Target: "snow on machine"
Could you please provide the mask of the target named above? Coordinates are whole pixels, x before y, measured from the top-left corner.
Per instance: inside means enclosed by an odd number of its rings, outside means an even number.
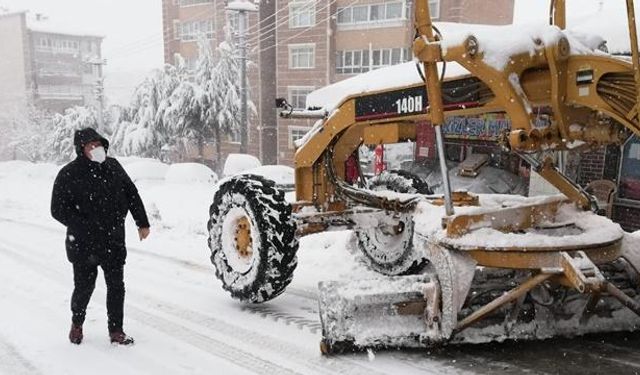
[[[370,280],[328,281],[320,283],[319,303],[323,332],[321,348],[325,354],[355,347],[423,346],[582,335],[587,333],[636,330],[640,325],[640,240],[605,217],[596,215],[597,201],[557,170],[551,158],[540,156],[542,151],[578,151],[621,142],[632,133],[639,134],[640,75],[633,0],[627,0],[632,59],[616,57],[600,50],[594,39],[565,30],[565,0],[552,1],[551,25],[530,30],[525,28],[484,28],[443,36],[432,25],[427,0],[416,0],[415,5],[416,38],[413,43],[418,69],[410,63],[360,75],[361,88],[352,82],[334,84],[309,96],[330,98],[323,106],[302,111],[283,109],[281,116],[318,118],[316,125],[298,145],[295,160],[296,203],[288,203],[275,184],[259,176],[244,175],[222,180],[212,202],[209,225],[211,258],[223,286],[234,298],[251,303],[265,302],[281,294],[293,278],[299,236],[340,228],[352,228],[364,261],[381,276]],[[512,127],[504,132],[501,145],[527,161],[536,172],[563,193],[559,196],[530,198],[502,195],[477,195],[451,191],[444,155],[441,127],[446,116],[473,116],[486,113],[505,113]],[[434,127],[445,194],[435,196],[422,180],[404,171],[389,171],[366,184],[348,179],[348,167],[360,146],[396,143],[416,139],[416,125],[427,121]]]

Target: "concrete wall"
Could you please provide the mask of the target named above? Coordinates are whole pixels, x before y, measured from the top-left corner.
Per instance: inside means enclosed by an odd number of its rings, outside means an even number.
[[[0,15],[0,160],[5,160],[13,157],[13,151],[7,149],[7,134],[27,113],[27,102],[29,97],[27,77],[29,73],[29,65],[26,54],[28,39],[24,13],[14,13],[12,14]]]

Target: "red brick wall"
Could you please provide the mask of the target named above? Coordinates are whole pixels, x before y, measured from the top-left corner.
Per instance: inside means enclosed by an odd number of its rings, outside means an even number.
[[[316,25],[310,28],[290,28],[288,20],[289,14],[289,1],[283,0],[276,0],[278,26],[276,33],[276,38],[278,46],[276,53],[276,97],[288,98],[288,86],[304,86],[320,88],[329,84],[329,73],[334,65],[330,48],[328,43],[332,20],[330,14],[335,13],[335,4],[328,0],[316,1],[315,7],[316,11]],[[297,120],[278,120],[278,164],[293,165],[295,150],[289,146],[289,126],[310,128],[316,121],[295,119]],[[289,67],[289,44],[315,44],[315,59],[313,68],[303,69],[293,69]]]
[[[579,169],[579,177],[577,182],[581,185],[584,186],[594,180],[602,179],[604,170],[605,160],[605,147],[586,153],[582,153]]]

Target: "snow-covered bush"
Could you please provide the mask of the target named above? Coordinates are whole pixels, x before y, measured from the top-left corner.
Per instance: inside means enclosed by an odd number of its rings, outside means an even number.
[[[164,181],[166,175],[169,168],[167,164],[162,163],[158,161],[150,161],[145,160],[122,165],[130,178],[135,182],[142,181],[140,180]]]
[[[202,164],[196,163],[178,163],[170,166],[165,176],[165,182],[175,184],[184,184],[186,185],[196,183],[213,185],[218,179],[217,175],[208,167]]]
[[[279,165],[265,165],[262,166],[243,171],[241,174],[247,174],[258,175],[263,177],[276,183],[276,185],[285,186],[291,186],[295,184],[294,179],[295,170],[289,166]]]
[[[262,166],[260,160],[255,157],[251,155],[243,154],[229,154],[225,162],[223,171],[223,175],[226,177],[235,175],[250,169]]]

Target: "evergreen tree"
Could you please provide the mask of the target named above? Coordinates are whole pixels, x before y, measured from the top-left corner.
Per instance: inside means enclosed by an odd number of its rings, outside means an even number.
[[[120,123],[114,133],[113,139],[118,151],[125,155],[134,155],[159,158],[163,147],[171,143],[175,138],[175,127],[169,123],[165,123],[164,114],[170,104],[169,99],[178,86],[185,80],[186,74],[183,63],[179,62],[177,67],[167,64],[162,70],[158,70],[144,80],[135,90],[129,110],[124,113]]]

